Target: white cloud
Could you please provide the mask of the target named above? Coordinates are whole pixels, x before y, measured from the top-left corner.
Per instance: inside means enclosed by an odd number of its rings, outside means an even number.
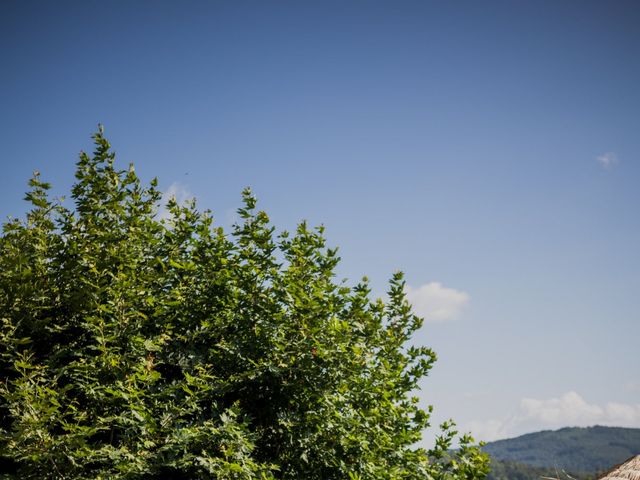
[[[529,398],[522,398],[520,408],[526,419],[535,419],[547,425],[568,425],[590,424],[602,418],[604,411],[602,407],[587,403],[580,395],[575,392],[568,392],[558,398],[553,398],[545,400],[541,400]]]
[[[498,419],[470,422],[467,427],[478,439],[489,441],[516,436],[528,432],[546,429],[555,429],[570,426],[579,426],[583,427],[597,425],[631,427],[640,428],[640,404],[625,404],[613,402],[608,402],[602,405],[588,403],[584,398],[574,391],[570,391],[556,398],[544,399],[522,398],[517,414]]]
[[[193,198],[193,196],[186,186],[177,182],[173,182],[163,194],[160,203],[160,207],[158,213],[158,218],[164,220],[168,219],[170,215],[166,207],[171,198],[175,198],[176,202],[180,205]]]
[[[511,418],[506,418],[504,419],[492,419],[480,421],[473,421],[464,426],[463,431],[467,432],[471,432],[476,440],[491,441],[516,436],[512,433],[511,426]]]
[[[420,286],[416,288],[407,285],[405,289],[408,301],[412,304],[415,313],[420,316],[424,317],[426,321],[432,321],[436,322],[450,320],[457,318],[460,314],[462,310],[468,303],[470,298],[467,293],[450,288],[444,287],[439,282],[432,282]]]
[[[628,380],[624,385],[625,390],[633,392],[640,392],[640,380]]]
[[[606,152],[596,157],[597,162],[605,169],[610,169],[614,167],[614,166],[620,162],[617,156],[614,152]]]

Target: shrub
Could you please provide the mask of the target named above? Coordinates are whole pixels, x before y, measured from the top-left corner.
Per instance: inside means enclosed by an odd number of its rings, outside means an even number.
[[[249,190],[244,191],[239,223],[228,234],[214,224],[210,213],[197,211],[194,201],[182,206],[172,199],[166,207],[169,218],[161,219],[157,209],[162,196],[155,180],[145,188],[133,169],[117,170],[112,150],[101,129],[94,135],[95,153],[81,153],[71,195],[76,207],[70,210],[48,197],[49,185],[34,175],[25,199],[33,206],[24,219],[6,222],[0,242],[0,476],[7,479],[419,479],[483,479],[487,468],[487,458],[464,435],[459,452],[449,452],[456,431],[447,423],[433,450],[415,447],[430,418],[412,394],[435,360],[433,351],[408,342],[423,320],[413,314],[404,296],[402,274],[395,274],[389,284],[388,301],[371,300],[366,279],[352,287],[334,280],[334,270],[339,260],[336,250],[326,247],[323,229],[300,224],[294,234],[277,233]]]

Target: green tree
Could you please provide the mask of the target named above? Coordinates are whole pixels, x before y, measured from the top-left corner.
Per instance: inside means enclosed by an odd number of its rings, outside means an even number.
[[[48,197],[49,185],[34,174],[26,198],[32,207],[24,219],[6,222],[0,243],[0,479],[480,479],[486,475],[487,460],[466,435],[460,439],[461,448],[453,453],[454,425],[446,423],[435,447],[428,451],[415,446],[429,422],[429,413],[419,407],[413,393],[436,359],[432,350],[410,344],[410,337],[422,324],[405,299],[401,273],[391,278],[387,303],[371,299],[366,279],[352,287],[334,280],[337,251],[326,247],[322,229],[300,224],[294,234],[277,233],[248,190],[244,191],[239,223],[228,233],[215,226],[210,213],[197,211],[194,201],[182,206],[171,200],[166,207],[170,217],[162,221],[157,212],[161,197],[155,180],[145,188],[132,168],[117,170],[114,155],[101,129],[94,136],[94,155],[81,153],[71,194],[76,207],[68,209]]]

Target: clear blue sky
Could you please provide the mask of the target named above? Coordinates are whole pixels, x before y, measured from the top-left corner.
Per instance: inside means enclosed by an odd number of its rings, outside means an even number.
[[[290,229],[300,218],[326,225],[330,243],[339,246],[343,261],[339,274],[354,280],[367,274],[380,295],[392,271],[405,270],[415,304],[431,317],[417,340],[434,347],[441,358],[424,384],[424,402],[436,404],[435,422],[451,416],[486,440],[562,425],[610,424],[640,427],[640,5],[637,1],[499,1],[413,2],[407,1],[229,2],[37,2],[8,0],[0,3],[0,217],[22,214],[25,184],[35,168],[62,194],[70,188],[78,150],[91,148],[90,135],[102,122],[123,166],[132,161],[143,178],[158,176],[163,190],[196,196],[202,208],[211,208],[224,226],[232,222],[243,186],[251,185],[276,225]]]

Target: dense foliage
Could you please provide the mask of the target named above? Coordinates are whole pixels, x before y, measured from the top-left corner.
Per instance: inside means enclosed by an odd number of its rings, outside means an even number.
[[[415,446],[429,422],[429,412],[420,408],[412,392],[436,359],[433,351],[408,343],[422,323],[404,299],[402,275],[393,275],[386,302],[371,299],[366,280],[351,287],[334,280],[334,270],[339,260],[335,250],[326,247],[322,229],[300,224],[294,234],[277,234],[249,191],[244,192],[239,222],[229,234],[215,226],[209,212],[199,212],[194,204],[167,203],[168,220],[157,214],[161,195],[154,182],[144,188],[133,169],[117,170],[109,144],[100,130],[94,137],[96,147],[93,155],[81,154],[71,195],[76,207],[68,209],[48,197],[49,186],[35,174],[26,197],[32,206],[25,219],[6,222],[0,244],[0,477],[7,479],[477,479],[485,477],[488,459],[463,435],[458,452],[449,450],[456,434],[451,423],[445,424],[434,448],[427,450]]]
[[[482,449],[492,456],[492,472],[490,478],[500,479],[499,473],[509,469],[522,471],[528,466],[537,467],[546,471],[546,476],[565,469],[577,478],[587,478],[621,463],[640,452],[640,429],[596,426],[585,428],[565,428],[554,431],[545,431],[533,433],[514,438],[489,443]],[[500,465],[495,461],[504,461]]]

